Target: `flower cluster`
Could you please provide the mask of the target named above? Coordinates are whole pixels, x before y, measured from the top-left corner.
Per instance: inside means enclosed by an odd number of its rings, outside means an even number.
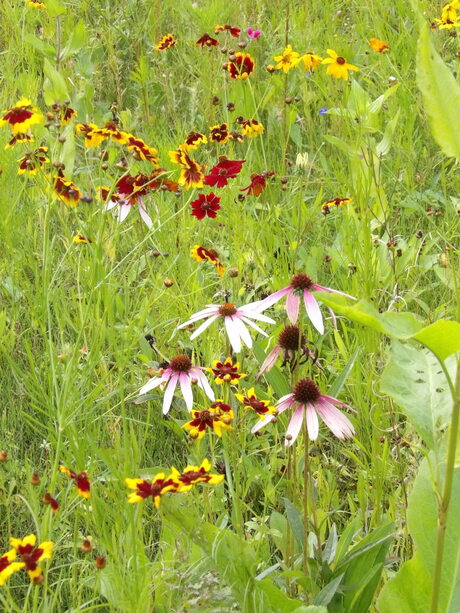
[[[292,45],[288,45],[280,55],[274,57],[276,65],[267,67],[269,71],[282,70],[287,73],[302,62],[305,71],[309,74],[315,71],[318,66],[322,64],[328,65],[326,73],[336,78],[342,78],[348,81],[348,70],[356,71],[360,70],[356,66],[349,64],[343,56],[339,55],[332,49],[327,49],[328,58],[323,58],[313,52],[310,51],[302,55],[292,49]]]

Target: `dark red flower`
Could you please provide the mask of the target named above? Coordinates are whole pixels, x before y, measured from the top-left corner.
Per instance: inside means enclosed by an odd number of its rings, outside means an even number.
[[[230,160],[224,159],[214,166],[204,180],[205,185],[214,186],[220,188],[227,185],[228,179],[236,177],[239,173],[245,160]]]
[[[232,36],[235,37],[239,37],[241,32],[240,28],[234,27],[230,25],[223,25],[225,26],[220,25],[216,25],[215,28],[215,33],[218,33],[224,31],[229,31]]]
[[[217,212],[221,207],[219,206],[220,197],[215,195],[214,192],[206,195],[202,194],[199,195],[197,200],[191,202],[192,211],[192,215],[197,217],[197,219],[201,220],[207,216],[211,218],[216,218]]]
[[[240,191],[247,191],[247,195],[251,194],[257,197],[265,189],[266,185],[266,178],[274,175],[274,172],[270,172],[263,174],[251,174],[251,183],[246,187],[241,189]]]
[[[205,33],[195,44],[198,46],[202,46],[202,47],[206,46],[209,47],[214,46],[218,46],[219,43],[218,43],[217,39],[212,38],[209,34]]]

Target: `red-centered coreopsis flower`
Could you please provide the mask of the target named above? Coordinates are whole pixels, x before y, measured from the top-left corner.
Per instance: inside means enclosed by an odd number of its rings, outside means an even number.
[[[265,336],[269,336],[252,320],[275,324],[274,320],[266,316],[259,312],[260,302],[257,302],[238,307],[231,303],[225,303],[221,305],[209,305],[204,309],[192,315],[189,320],[179,326],[178,329],[181,329],[197,322],[202,319],[207,319],[193,333],[190,338],[192,340],[199,335],[215,321],[220,318],[223,319],[227,334],[231,344],[235,352],[241,352],[242,342],[248,347],[252,348],[252,339],[246,326],[248,325]]]
[[[214,432],[218,437],[222,437],[222,430],[228,430],[232,429],[231,424],[234,418],[234,414],[229,406],[229,411],[224,412],[217,408],[210,407],[209,409],[198,411],[192,411],[192,419],[181,427],[188,431],[192,439],[200,439],[204,437],[208,428]]]
[[[84,134],[84,144],[86,148],[96,147],[109,138],[109,134],[102,129],[96,125],[91,123],[87,124],[83,123],[78,123],[75,127],[77,134]]]
[[[51,509],[52,509],[53,513],[57,514],[59,510],[59,505],[57,501],[52,497],[50,493],[49,494],[48,492],[43,495],[42,500],[43,504],[45,504],[50,505]]]
[[[120,130],[116,121],[110,121],[105,123],[104,127],[99,130],[109,138],[120,144],[127,144],[132,136],[126,132],[122,130]]]
[[[50,119],[55,118],[59,121],[60,125],[64,126],[68,124],[72,118],[77,116],[77,111],[69,106],[68,102],[63,103],[56,103],[51,106],[53,113],[49,114]],[[55,113],[54,117],[51,116]]]
[[[265,130],[263,124],[254,119],[248,120],[243,120],[241,124],[241,129],[243,136],[248,137],[254,137],[263,134]]]
[[[197,132],[190,132],[183,143],[179,146],[179,150],[186,151],[190,151],[198,148],[200,144],[203,144],[207,143],[207,139],[205,135],[201,133]]]
[[[27,142],[29,143],[34,142],[34,138],[32,134],[28,133],[18,133],[11,138],[9,142],[5,145],[5,149],[8,149],[14,146],[15,144],[20,143]]]
[[[183,492],[190,490],[193,485],[200,483],[218,484],[222,482],[224,478],[224,475],[210,474],[211,466],[210,462],[206,459],[204,459],[200,466],[187,465],[183,472],[181,473],[174,467],[171,468],[172,477],[180,484],[178,491]]]
[[[234,27],[230,25],[215,25],[214,29],[215,33],[217,33],[227,31],[235,38],[239,37],[241,32],[240,28]]]
[[[203,187],[204,173],[205,166],[198,163],[189,156],[187,152],[179,148],[178,150],[169,152],[170,159],[175,163],[180,165],[181,171],[178,183],[185,186],[186,189]]]
[[[10,538],[10,544],[17,553],[21,560],[21,568],[25,568],[31,580],[37,583],[39,583],[42,576],[42,570],[38,563],[44,560],[50,559],[52,555],[53,543],[50,541],[46,541],[37,546],[36,545],[36,537],[34,534],[30,534],[23,539]]]
[[[383,53],[388,51],[390,47],[389,46],[385,41],[380,40],[376,38],[370,38],[369,41],[369,46],[375,51],[379,53]]]
[[[10,108],[2,112],[2,116],[0,116],[0,126],[7,124],[12,131],[13,135],[23,134],[27,132],[32,125],[39,123],[43,120],[43,116],[39,110],[32,105],[31,101],[25,98],[23,98]]]
[[[243,405],[245,409],[253,411],[258,415],[261,420],[268,416],[277,414],[277,409],[273,406],[272,406],[268,400],[262,400],[258,399],[253,387],[241,394],[237,393],[236,392],[235,396]]]
[[[156,50],[161,51],[166,50],[177,44],[178,41],[175,39],[173,34],[171,33],[170,33],[162,37],[156,46]]]
[[[222,124],[210,127],[210,141],[220,143],[218,144],[223,144],[227,142],[229,138],[228,124],[224,123]]]
[[[206,47],[218,46],[219,43],[218,43],[217,39],[213,38],[207,33],[205,33],[195,43],[197,46]]]
[[[442,8],[441,19],[435,19],[439,29],[450,29],[453,27],[460,27],[460,19],[457,13],[457,9],[460,8],[460,2],[457,0],[452,0],[452,1],[445,3]]]
[[[230,60],[225,64],[224,64],[223,68],[228,71],[229,75],[232,79],[246,79],[254,72],[255,64],[254,60],[249,53],[244,53],[238,52],[233,55],[234,59]]]
[[[91,244],[92,242],[92,240],[90,238],[86,237],[81,233],[80,232],[76,234],[73,239],[73,242],[78,243],[82,243]]]
[[[330,212],[329,209],[334,206],[338,208],[345,205],[353,202],[354,201],[350,198],[335,198],[335,199],[324,202],[321,206],[321,210],[326,214]]]
[[[177,492],[179,487],[178,481],[171,476],[166,477],[165,473],[159,473],[150,481],[139,478],[126,478],[125,482],[128,488],[135,491],[129,494],[128,495],[128,501],[131,505],[137,503],[147,498],[151,497],[153,500],[156,508],[159,509],[161,501],[161,497],[168,492]]]
[[[15,562],[17,555],[16,549],[12,549],[0,557],[0,586],[3,586],[6,581],[16,572],[20,570],[24,567],[24,562]]]
[[[44,9],[46,8],[45,3],[34,0],[25,0],[25,1],[29,7],[34,8],[40,9]]]
[[[57,197],[73,208],[77,206],[82,196],[81,192],[71,180],[66,179],[61,170],[59,170],[58,175],[52,178],[54,192]]]
[[[213,249],[207,249],[199,245],[195,245],[191,251],[191,257],[200,262],[207,261],[211,263],[216,267],[216,271],[220,277],[224,276],[224,267],[220,261],[218,252]]]
[[[77,487],[79,495],[84,498],[90,498],[90,481],[86,472],[77,473],[69,469],[65,466],[62,465],[59,467],[61,472],[74,481],[74,482]]]
[[[292,392],[281,398],[276,405],[279,415],[289,408],[293,408],[294,412],[290,420],[286,434],[285,445],[290,446],[294,443],[301,430],[303,421],[305,418],[309,439],[313,441],[318,438],[319,428],[318,414],[336,437],[342,440],[354,436],[354,428],[349,420],[334,404],[349,408],[346,404],[330,396],[321,393],[317,385],[311,379],[303,378],[296,384]],[[273,420],[273,416],[269,415],[254,426],[251,431],[255,433]]]
[[[292,324],[296,323],[298,318],[301,296],[303,298],[307,314],[315,328],[322,334],[324,333],[324,325],[322,315],[318,304],[312,292],[319,291],[325,291],[342,295],[348,298],[355,299],[354,297],[337,290],[326,287],[313,282],[309,276],[303,273],[297,273],[292,278],[290,284],[286,287],[275,292],[258,303],[261,311],[262,311],[279,301],[283,296],[287,295],[286,308],[287,314]]]
[[[190,203],[192,210],[192,216],[194,216],[199,220],[203,220],[206,216],[210,218],[216,218],[217,214],[217,211],[221,208],[219,204],[220,197],[211,192],[210,194],[199,194],[198,198]]]
[[[251,174],[251,183],[246,187],[241,189],[240,191],[247,191],[247,194],[250,195],[258,196],[262,193],[266,186],[266,178],[275,175],[274,171],[262,174],[257,174],[255,173]]]
[[[278,338],[278,343],[267,356],[256,376],[256,380],[260,378],[264,373],[269,371],[273,367],[281,353],[283,353],[283,361],[282,366],[289,362],[291,365],[291,371],[294,366],[299,363],[304,363],[297,361],[297,353],[300,352],[300,358],[304,357],[305,361],[311,359],[314,363],[317,358],[313,351],[308,348],[306,344],[312,344],[304,336],[300,334],[300,330],[298,326],[294,325],[288,325],[283,329]]]
[[[206,185],[220,188],[226,186],[229,178],[235,178],[240,173],[243,164],[246,160],[230,160],[223,158],[210,170],[209,174],[204,177],[204,184]]]
[[[132,151],[135,158],[142,161],[150,161],[157,169],[159,162],[158,151],[154,148],[148,145],[140,138],[136,137],[132,135],[128,135],[127,143],[128,151]]]
[[[39,169],[41,170],[46,163],[50,161],[46,154],[49,148],[45,147],[41,147],[31,152],[26,152],[25,155],[18,159],[19,164],[18,173],[19,174],[27,173],[33,175],[37,173]]]
[[[217,360],[213,360],[211,368],[206,368],[207,371],[213,374],[215,378],[214,380],[217,385],[221,385],[225,383],[235,385],[239,384],[239,380],[246,377],[248,375],[239,372],[240,365],[239,362],[233,363],[232,358],[228,357],[224,362]]]
[[[204,367],[193,366],[189,357],[183,354],[179,354],[169,362],[168,367],[162,371],[161,376],[152,378],[140,389],[139,394],[142,395],[160,386],[164,386],[165,388],[163,403],[163,415],[169,412],[176,387],[179,383],[188,410],[191,411],[193,407],[193,399],[192,382],[196,382],[199,387],[203,390],[211,401],[214,401],[215,396],[203,372]]]

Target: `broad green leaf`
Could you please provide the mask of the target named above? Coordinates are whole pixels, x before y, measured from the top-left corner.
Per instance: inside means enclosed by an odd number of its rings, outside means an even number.
[[[303,524],[302,515],[300,511],[295,507],[292,504],[287,498],[282,498],[285,505],[286,513],[292,532],[296,540],[301,548],[303,549],[303,540],[304,528]]]
[[[314,602],[317,605],[328,605],[336,593],[343,579],[344,572],[329,582],[316,596]]]
[[[432,473],[435,469],[436,459],[433,454],[428,458],[424,459],[414,483],[408,506],[408,528],[414,542],[415,554],[412,559],[404,563],[394,578],[384,585],[378,600],[378,609],[380,613],[424,613],[430,609],[437,531],[437,501],[432,482]],[[439,604],[438,613],[458,613],[460,609],[460,524],[458,520],[458,510],[460,506],[460,468],[455,469],[452,495],[447,522]],[[444,471],[443,466],[438,466],[439,470]]]
[[[351,372],[351,371],[360,352],[359,346],[354,352],[350,359],[338,376],[334,381],[329,389],[329,396],[337,397]]]
[[[53,46],[39,38],[29,32],[24,37],[25,41],[30,44],[44,56],[53,61],[56,56],[56,50]]]
[[[57,102],[62,102],[69,98],[66,82],[64,78],[53,66],[48,59],[45,58],[44,63],[44,73],[46,78],[44,82],[44,95],[45,101],[49,106]]]
[[[293,613],[328,613],[327,608],[323,606],[319,606],[311,605],[309,606],[302,606],[298,608],[291,612]]]
[[[65,7],[56,0],[46,0],[46,6],[47,12],[50,17],[57,17],[60,15],[65,13],[66,11]]]
[[[413,338],[424,344],[429,349],[437,356],[439,360],[443,361],[452,354],[460,351],[460,323],[449,320],[439,320],[415,334]]]
[[[418,45],[417,72],[417,83],[423,97],[424,109],[428,118],[433,136],[439,146],[446,155],[460,160],[460,117],[458,111],[460,100],[460,87],[454,77],[440,57],[433,45],[428,28],[422,27]]]
[[[381,141],[377,144],[376,148],[376,152],[379,157],[386,155],[389,152],[394,133],[398,122],[400,113],[400,108],[393,119],[387,123],[383,137]]]
[[[441,431],[449,423],[452,407],[452,400],[447,381],[438,361],[430,352],[425,349],[394,341],[391,348],[389,361],[383,373],[380,388],[382,392],[391,396],[402,409],[404,413],[413,424],[424,441],[430,449],[434,447]],[[450,360],[449,365],[452,370],[452,376],[455,376],[455,360]]]

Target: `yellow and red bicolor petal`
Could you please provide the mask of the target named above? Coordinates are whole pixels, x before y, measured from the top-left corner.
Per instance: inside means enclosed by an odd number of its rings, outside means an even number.
[[[54,544],[54,543],[50,541],[45,541],[39,545],[36,551],[40,551],[36,561],[39,561],[49,559],[52,557],[52,552]]]
[[[33,549],[36,543],[36,534],[30,534],[22,539],[18,539],[11,537],[10,540],[10,545],[17,551],[24,548],[28,548]]]

